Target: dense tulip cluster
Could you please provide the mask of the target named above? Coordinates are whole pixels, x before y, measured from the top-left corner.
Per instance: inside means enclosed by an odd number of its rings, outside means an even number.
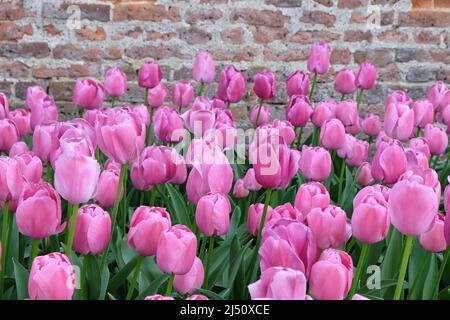
[[[331,47],[323,42],[312,46],[305,70],[294,70],[285,80],[287,97],[284,119],[272,119],[270,102],[280,90],[275,74],[266,68],[249,79],[244,71],[232,65],[225,66],[218,75],[213,57],[207,52],[198,53],[193,65],[193,81],[166,83],[159,65],[153,61],[145,62],[138,71],[137,83],[142,89],[143,104],[125,105],[119,101],[129,87],[126,74],[118,68],[107,69],[104,80],[82,79],[75,82],[72,101],[80,110],[80,118],[60,122],[54,99],[38,86],[28,87],[25,107],[12,109],[5,94],[0,93],[0,197],[2,208],[0,295],[3,299],[75,299],[204,300],[217,297],[233,299],[286,299],[291,300],[444,299],[449,298],[450,202],[448,133],[450,122],[450,91],[442,81],[429,88],[428,96],[415,101],[404,91],[394,91],[386,97],[383,115],[361,110],[365,92],[375,86],[378,70],[367,61],[356,70],[344,68],[336,72],[334,87],[340,98],[318,101],[319,78],[325,78],[330,68]],[[252,129],[243,133],[233,118],[234,103],[242,103],[250,88],[258,100],[248,108]],[[204,96],[205,89],[216,77],[219,83],[213,97]],[[79,268],[81,272],[78,284],[74,272]],[[249,138],[249,146],[243,145],[244,136]]]

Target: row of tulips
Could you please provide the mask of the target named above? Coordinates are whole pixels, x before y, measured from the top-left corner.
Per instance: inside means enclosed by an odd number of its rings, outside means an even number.
[[[377,69],[368,62],[362,64],[357,72],[345,68],[337,73],[333,86],[342,96],[341,100],[316,101],[319,77],[326,76],[330,67],[330,46],[324,42],[312,46],[307,65],[309,73],[299,70],[292,72],[286,80],[287,95],[286,119],[271,119],[269,102],[275,96],[277,81],[272,71],[264,70],[254,76],[252,89],[259,101],[250,109],[249,118],[254,127],[244,161],[229,160],[239,154],[241,133],[233,120],[232,105],[241,101],[248,87],[246,74],[231,65],[221,70],[214,98],[204,96],[205,87],[215,80],[215,62],[207,52],[198,53],[193,68],[195,86],[185,79],[174,83],[170,94],[158,64],[151,61],[143,64],[138,73],[138,83],[144,90],[144,104],[118,105],[127,88],[127,77],[118,67],[107,70],[103,83],[90,79],[77,80],[73,92],[73,101],[80,109],[80,118],[59,122],[56,102],[41,87],[28,87],[25,107],[9,111],[8,98],[0,92],[0,167],[0,199],[2,206],[0,296],[4,299],[129,299],[163,300],[240,299],[450,299],[449,257],[450,229],[450,187],[446,187],[450,170],[447,132],[450,119],[450,91],[441,81],[431,87],[426,99],[414,101],[403,91],[395,91],[386,97],[384,121],[371,112],[360,118],[360,108],[365,91],[375,87]]]

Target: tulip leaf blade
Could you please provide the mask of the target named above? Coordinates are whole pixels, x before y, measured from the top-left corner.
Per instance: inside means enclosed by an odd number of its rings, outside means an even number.
[[[131,273],[135,266],[137,261],[138,256],[137,255],[132,259],[122,268],[120,270],[111,280],[107,288],[108,293],[116,291],[122,283],[124,283],[129,274]]]
[[[170,184],[166,183],[165,185],[166,189],[169,194],[170,200],[169,204],[171,208],[171,212],[175,218],[176,222],[177,222],[192,228],[190,219],[188,214],[188,210],[186,205],[185,200],[177,190]]]
[[[16,283],[17,293],[17,299],[19,300],[23,300],[27,298],[28,296],[28,283],[29,275],[28,270],[23,267],[14,257],[12,260],[13,261],[14,269],[14,274]]]

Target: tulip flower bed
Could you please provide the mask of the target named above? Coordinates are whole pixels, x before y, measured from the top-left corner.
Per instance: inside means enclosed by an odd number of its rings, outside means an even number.
[[[220,72],[218,88],[214,97],[203,96],[204,89],[215,79],[215,64],[209,53],[201,52],[194,61],[192,82],[183,80],[173,84],[170,95],[157,62],[147,62],[139,69],[138,82],[143,89],[143,104],[124,106],[120,99],[127,87],[127,76],[118,68],[109,69],[102,84],[92,79],[78,80],[73,91],[73,101],[80,109],[80,118],[59,121],[55,101],[39,86],[27,88],[26,109],[9,110],[7,97],[0,92],[0,193],[2,203],[0,295],[2,299],[125,299],[129,300],[280,299],[306,300],[341,299],[450,299],[450,190],[447,179],[450,172],[447,127],[450,122],[450,91],[441,81],[430,88],[428,96],[414,102],[404,91],[391,92],[386,98],[384,121],[379,116],[359,110],[366,91],[374,86],[378,71],[368,62],[361,65],[358,72],[343,68],[335,77],[335,90],[343,96],[341,100],[317,101],[318,79],[329,71],[330,49],[329,44],[319,43],[312,46],[306,72],[297,69],[285,80],[287,93],[286,119],[271,119],[268,103],[276,94],[275,75],[266,69],[255,75],[250,86],[243,72],[230,65]],[[259,99],[248,115],[254,129],[237,128],[230,110],[251,89]]]

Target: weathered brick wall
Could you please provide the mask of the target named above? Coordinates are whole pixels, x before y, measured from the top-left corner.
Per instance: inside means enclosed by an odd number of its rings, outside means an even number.
[[[335,95],[331,80],[335,72],[345,65],[355,68],[360,63],[368,59],[379,68],[379,83],[364,99],[371,109],[382,110],[385,93],[398,88],[406,88],[414,98],[424,96],[428,86],[437,80],[447,80],[450,74],[450,0],[203,0],[182,1],[170,0],[146,1],[112,0],[108,1],[32,0],[0,0],[0,90],[8,94],[14,106],[22,105],[27,86],[37,83],[47,88],[54,97],[64,114],[72,112],[71,91],[77,77],[93,77],[101,79],[105,71],[114,64],[124,69],[132,83],[123,101],[142,102],[143,92],[136,84],[136,71],[142,62],[148,59],[157,60],[163,68],[165,80],[169,83],[184,78],[190,79],[193,57],[201,50],[207,50],[214,55],[218,70],[228,63],[233,63],[246,72],[250,80],[255,72],[267,67],[276,72],[279,82],[277,97],[272,101],[278,113],[282,113],[287,100],[284,88],[284,81],[289,72],[297,68],[305,69],[309,46],[316,41],[329,41],[332,47],[332,71],[319,84],[321,98]],[[247,119],[247,108],[254,102],[254,96],[232,108],[237,119]],[[212,93],[216,86],[209,86],[208,93]]]

